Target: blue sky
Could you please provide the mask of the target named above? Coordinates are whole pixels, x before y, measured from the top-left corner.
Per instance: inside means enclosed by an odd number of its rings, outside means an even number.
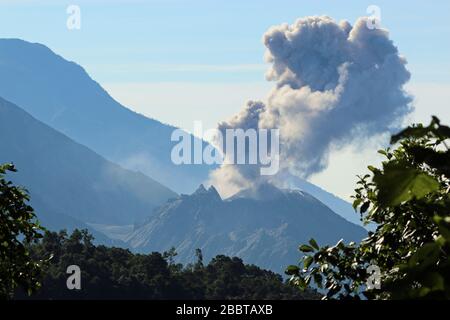
[[[18,37],[31,41],[44,43],[67,58],[79,62],[100,82],[171,82],[178,81],[201,82],[238,82],[259,81],[263,79],[263,73],[258,65],[262,65],[264,49],[261,43],[262,34],[272,25],[285,22],[292,23],[297,17],[327,14],[337,20],[345,19],[353,23],[357,17],[365,15],[368,5],[375,4],[380,7],[383,26],[389,29],[401,52],[407,57],[414,75],[414,81],[449,81],[450,64],[447,57],[450,53],[450,1],[285,1],[254,0],[240,1],[194,0],[102,1],[98,0],[82,1],[26,1],[22,0],[0,1],[0,36],[5,37]],[[65,10],[69,4],[79,4],[82,15],[82,28],[78,31],[68,31],[65,25],[67,17]],[[120,70],[113,70],[112,66],[120,66]]]
[[[66,58],[80,64],[117,99],[130,108],[154,118],[191,130],[194,120],[202,120],[207,128],[237,112],[247,99],[263,99],[272,85],[265,81],[264,47],[261,41],[262,35],[272,25],[294,22],[297,18],[310,15],[328,15],[337,20],[345,19],[353,23],[358,17],[367,15],[366,8],[373,4],[381,8],[381,25],[389,30],[391,37],[407,59],[412,78],[409,89],[416,97],[416,120],[426,121],[432,113],[450,119],[448,101],[450,97],[450,1],[321,1],[253,0],[241,1],[193,0],[105,1],[97,0],[0,1],[0,37],[21,39],[43,43]],[[372,156],[353,150],[351,146],[332,155],[329,169],[312,180],[345,198],[351,193],[354,178],[345,187],[342,181],[364,171],[367,162],[376,161]],[[71,4],[79,5],[81,10],[81,29],[69,31],[66,27],[66,8]],[[344,177],[338,167],[350,163],[351,167]]]

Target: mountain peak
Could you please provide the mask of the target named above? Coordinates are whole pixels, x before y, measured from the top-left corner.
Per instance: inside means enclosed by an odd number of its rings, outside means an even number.
[[[197,189],[193,194],[193,195],[198,194],[202,194],[207,193],[207,191],[203,184],[200,184],[200,185]]]
[[[208,193],[209,193],[220,199],[221,199],[220,195],[214,186],[211,185],[208,189]]]
[[[221,200],[221,198],[214,186],[210,186],[207,190],[202,183],[200,185],[194,193],[192,193],[192,196],[201,195],[206,195],[210,196],[214,198],[217,198]]]

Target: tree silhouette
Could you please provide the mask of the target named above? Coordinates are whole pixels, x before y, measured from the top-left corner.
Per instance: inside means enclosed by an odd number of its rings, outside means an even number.
[[[13,185],[11,181],[6,180],[5,176],[7,172],[16,172],[15,167],[11,164],[0,165],[0,299],[8,299],[12,297],[17,287],[19,287],[29,294],[33,293],[40,286],[39,277],[41,271],[42,261],[32,259],[29,253],[29,245],[43,236],[39,232],[43,230],[37,221],[32,207],[27,204],[29,200],[26,190]]]
[[[395,150],[388,149],[380,151],[386,158],[381,169],[369,166],[370,174],[360,177],[354,200],[354,207],[359,209],[365,223],[372,223],[376,225],[376,231],[370,233],[359,245],[352,243],[346,245],[341,241],[334,246],[320,248],[314,240],[299,247],[306,254],[300,264],[287,267],[286,273],[292,276],[292,281],[303,289],[313,282],[327,291],[326,298],[350,298],[359,299],[364,296],[371,299],[450,299],[450,193],[450,154],[448,143],[450,136],[450,128],[441,124],[435,116],[429,126],[417,125],[412,126],[392,137],[392,144],[398,144]],[[379,271],[379,275],[372,272]]]

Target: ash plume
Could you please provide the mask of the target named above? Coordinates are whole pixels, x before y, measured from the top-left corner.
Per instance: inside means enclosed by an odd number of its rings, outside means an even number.
[[[366,17],[358,19],[353,26],[347,21],[337,22],[327,16],[299,18],[293,25],[284,24],[272,27],[263,35],[263,41],[266,48],[265,60],[272,64],[266,75],[267,80],[275,82],[265,101],[249,101],[241,112],[228,121],[219,123],[219,130],[223,131],[228,128],[280,129],[280,170],[304,178],[323,171],[327,167],[330,146],[344,146],[356,138],[363,139],[394,130],[411,110],[411,97],[404,91],[404,85],[410,80],[410,74],[406,68],[406,59],[399,54],[386,29],[368,29]],[[231,194],[241,189],[268,179],[276,182],[277,176],[263,177],[258,174],[257,166],[237,165],[223,165],[211,174],[210,183],[216,185],[223,194]]]

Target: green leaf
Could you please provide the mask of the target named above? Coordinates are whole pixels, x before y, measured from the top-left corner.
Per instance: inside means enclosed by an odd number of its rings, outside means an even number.
[[[414,198],[421,199],[430,193],[437,191],[439,188],[439,183],[436,179],[417,169],[408,167],[403,164],[397,163],[388,163],[384,169],[384,174],[378,174],[373,178],[379,187],[378,199],[381,205],[386,206],[397,206]]]
[[[399,133],[391,137],[391,144],[394,144],[398,142],[403,139],[410,138],[419,138],[423,137],[429,132],[429,128],[427,127],[423,127],[423,125],[419,125],[414,127],[412,126],[405,129]]]
[[[378,150],[378,153],[383,155],[386,156],[389,154],[384,150]]]
[[[307,285],[306,281],[303,278],[299,277],[300,278],[296,279],[297,282],[299,287],[303,290],[304,289],[306,289]]]
[[[304,259],[303,263],[304,265],[304,269],[308,269],[312,263],[313,261],[313,257],[311,256],[306,256]]]
[[[315,240],[316,239],[311,238],[309,241],[309,244],[314,248],[317,250],[319,250],[319,246]]]
[[[361,198],[357,198],[353,203],[353,208],[356,210],[361,204],[363,200]]]
[[[286,268],[285,273],[288,275],[298,275],[298,274],[300,270],[299,266],[291,265]]]
[[[299,248],[300,251],[303,252],[307,253],[308,252],[313,252],[314,250],[311,246],[307,245],[303,244],[305,245],[301,245]]]

